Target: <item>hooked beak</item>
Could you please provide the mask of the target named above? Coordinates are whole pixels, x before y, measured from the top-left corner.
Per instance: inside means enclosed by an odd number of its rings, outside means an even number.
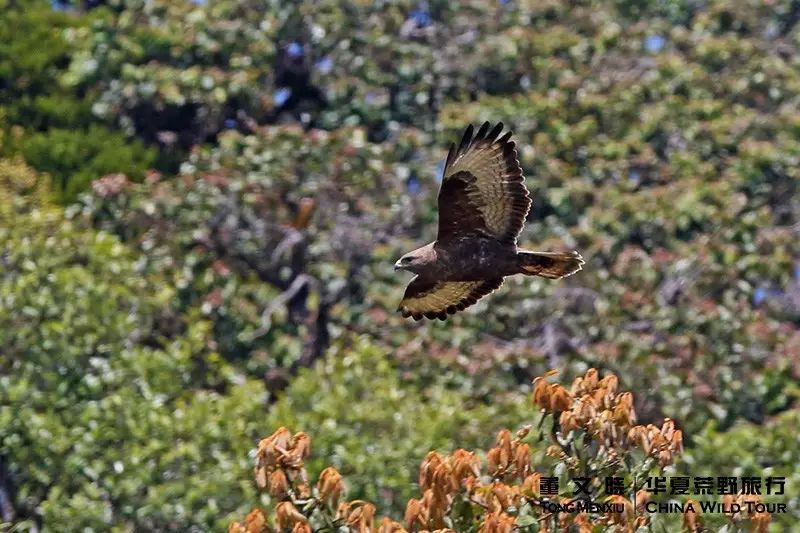
[[[401,265],[401,260],[398,260],[394,265],[394,271],[402,270],[403,268],[402,263]]]

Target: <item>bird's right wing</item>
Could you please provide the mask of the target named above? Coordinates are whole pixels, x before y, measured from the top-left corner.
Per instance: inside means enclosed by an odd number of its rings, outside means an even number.
[[[482,297],[492,292],[501,286],[504,279],[500,278],[480,281],[423,281],[416,275],[408,286],[398,309],[404,317],[413,317],[416,321],[424,317],[431,319],[437,318],[443,320],[449,315],[466,308],[474,304]]]
[[[525,185],[514,142],[510,140],[511,131],[498,138],[504,126],[500,122],[489,132],[490,123],[485,122],[474,136],[471,124],[466,130],[458,147],[452,145],[448,154],[438,200],[439,214],[439,228],[437,240],[443,242],[462,236],[473,234],[496,239],[506,244],[515,245],[517,237],[521,231],[531,203],[528,191]]]

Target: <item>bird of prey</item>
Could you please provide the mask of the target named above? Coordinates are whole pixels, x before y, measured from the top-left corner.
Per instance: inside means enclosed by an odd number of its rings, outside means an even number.
[[[486,121],[475,134],[472,124],[466,130],[458,147],[452,144],[446,160],[438,199],[439,217],[438,234],[436,240],[401,257],[394,265],[395,270],[406,270],[416,274],[408,286],[398,308],[404,317],[437,319],[444,320],[449,315],[475,304],[479,299],[500,287],[505,276],[517,274],[534,275],[555,279],[571,275],[580,270],[585,261],[577,252],[536,252],[517,249],[517,238],[523,227],[531,203],[510,131],[500,136],[504,126],[501,122],[492,128]]]

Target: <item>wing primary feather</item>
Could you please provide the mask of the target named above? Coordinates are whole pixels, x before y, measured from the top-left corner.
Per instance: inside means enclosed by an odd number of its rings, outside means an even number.
[[[509,131],[496,141],[499,144],[504,144],[509,143],[509,139],[510,139],[512,135],[512,131]],[[510,140],[510,144],[514,145],[514,142]]]
[[[470,144],[472,137],[474,129],[471,123],[465,131],[458,149],[458,153],[462,153]]]
[[[451,143],[446,160],[445,165],[445,169],[449,168],[453,161],[455,154],[456,146],[455,148],[455,143]]]
[[[502,122],[498,122],[489,134],[488,139],[490,143],[494,143],[498,136],[501,132],[504,126]],[[508,132],[509,137],[512,132]]]
[[[483,123],[475,137],[474,141],[476,144],[481,141],[486,137],[486,133],[487,133],[490,125],[488,121],[487,121]]]

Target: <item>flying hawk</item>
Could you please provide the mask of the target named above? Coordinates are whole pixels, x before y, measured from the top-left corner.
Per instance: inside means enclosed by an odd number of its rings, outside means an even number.
[[[557,280],[581,270],[584,261],[578,252],[535,252],[517,249],[517,238],[522,229],[531,203],[510,131],[499,137],[504,125],[500,122],[492,129],[486,121],[475,135],[472,125],[467,128],[458,147],[451,145],[446,161],[438,199],[439,217],[438,235],[435,241],[404,255],[394,264],[395,270],[406,270],[416,274],[408,286],[398,309],[404,317],[438,319],[443,320],[449,315],[475,304],[479,299],[500,287],[505,276],[517,274],[536,275]]]

